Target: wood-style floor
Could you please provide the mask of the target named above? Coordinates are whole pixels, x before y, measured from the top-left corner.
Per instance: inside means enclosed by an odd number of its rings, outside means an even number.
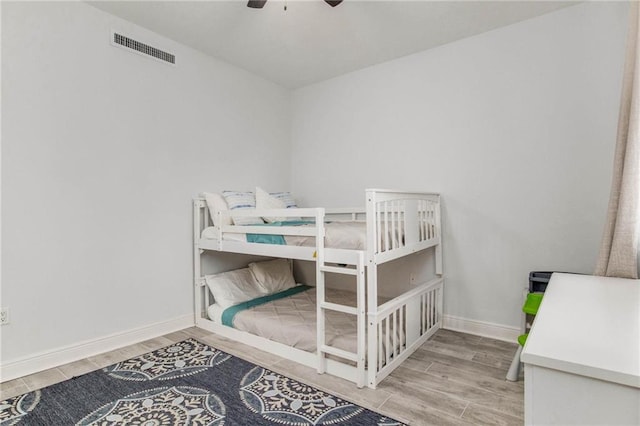
[[[516,349],[516,344],[441,329],[374,390],[367,388],[357,389],[354,384],[330,375],[318,375],[314,369],[310,368],[196,328],[190,328],[130,346],[1,384],[0,389],[0,400],[50,385],[162,347],[187,338],[192,337],[219,349],[280,373],[304,382],[365,407],[413,425],[521,425],[523,421],[523,380],[515,383],[505,381],[506,373]]]

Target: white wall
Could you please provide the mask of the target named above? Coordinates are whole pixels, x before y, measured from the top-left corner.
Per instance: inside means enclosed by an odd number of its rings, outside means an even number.
[[[2,306],[11,308],[11,324],[2,327],[2,363],[9,362],[60,347],[192,314],[192,282],[191,197],[203,190],[218,191],[226,188],[249,189],[258,184],[275,189],[289,187],[290,114],[289,91],[79,2],[2,3]],[[175,67],[109,45],[111,28],[159,48],[175,53],[178,60]]]
[[[439,191],[444,195],[446,311],[451,315],[515,326],[519,323],[520,292],[531,269],[592,270],[606,210],[620,86],[626,13],[624,4],[588,3],[295,91],[291,110],[289,91],[81,3],[2,3],[2,269],[1,306],[11,308],[11,324],[2,327],[2,363],[84,341],[187,315],[192,312],[191,271],[191,197],[202,190],[249,189],[258,184],[277,191],[292,186],[304,205],[362,205],[364,187],[393,187]],[[108,45],[111,28],[177,54],[175,68]]]
[[[602,233],[610,183],[627,21],[625,3],[585,3],[454,43],[386,63],[297,90],[292,100],[292,190],[305,196],[305,204],[338,205],[364,204],[364,187],[415,189],[442,192],[444,208],[445,314],[512,327],[519,327],[522,292],[530,270],[592,271]]]

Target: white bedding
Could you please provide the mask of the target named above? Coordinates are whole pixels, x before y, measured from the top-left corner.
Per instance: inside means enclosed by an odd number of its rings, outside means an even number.
[[[316,292],[314,287],[308,290],[236,313],[233,322],[234,328],[306,351],[311,352],[316,352]],[[327,311],[325,324],[326,334],[326,344],[351,352],[356,352],[356,316],[336,311]],[[326,288],[326,301],[351,306],[356,306],[356,294],[352,292]],[[221,325],[221,317],[224,309],[214,303],[208,309],[209,319]],[[396,341],[400,342],[400,335]],[[379,303],[385,301],[381,299]]]
[[[325,247],[330,248],[336,248],[356,250],[364,250],[366,247],[366,224],[363,222],[331,222],[325,224]],[[315,237],[311,236],[288,236],[284,235],[287,245],[304,246],[315,246]],[[231,241],[246,242],[246,234],[242,233],[224,233],[223,237],[225,241]],[[206,227],[202,233],[202,238],[207,239],[216,239],[218,234],[218,228],[214,227]],[[277,234],[277,227],[274,227],[274,234]],[[312,225],[300,225],[303,226],[314,226]]]

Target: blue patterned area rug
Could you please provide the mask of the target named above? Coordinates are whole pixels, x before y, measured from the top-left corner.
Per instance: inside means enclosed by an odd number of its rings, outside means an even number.
[[[124,425],[159,426],[196,425],[400,425],[401,423],[317,389],[213,348],[194,339],[189,339],[172,345],[48,387],[11,398],[0,402],[0,425],[97,425],[101,426]]]

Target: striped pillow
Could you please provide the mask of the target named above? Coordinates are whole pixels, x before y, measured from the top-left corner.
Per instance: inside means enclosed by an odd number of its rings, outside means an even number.
[[[278,192],[274,193],[270,193],[270,195],[280,200],[285,204],[286,208],[297,208],[297,205],[295,201],[290,192]]]
[[[233,211],[235,210],[252,209],[256,208],[255,196],[253,192],[227,191],[223,191],[223,195],[227,203],[229,210]],[[263,220],[259,217],[232,217],[233,223],[236,225],[243,225],[264,224]]]
[[[256,207],[259,209],[281,209],[294,208],[296,207],[295,202],[288,192],[274,193],[268,193],[260,187],[256,187],[255,197],[256,195]],[[263,217],[263,220],[268,223],[288,221],[300,221],[301,217],[279,217]],[[287,205],[287,199],[283,197],[278,198],[275,194],[287,194],[289,201],[289,205]]]

